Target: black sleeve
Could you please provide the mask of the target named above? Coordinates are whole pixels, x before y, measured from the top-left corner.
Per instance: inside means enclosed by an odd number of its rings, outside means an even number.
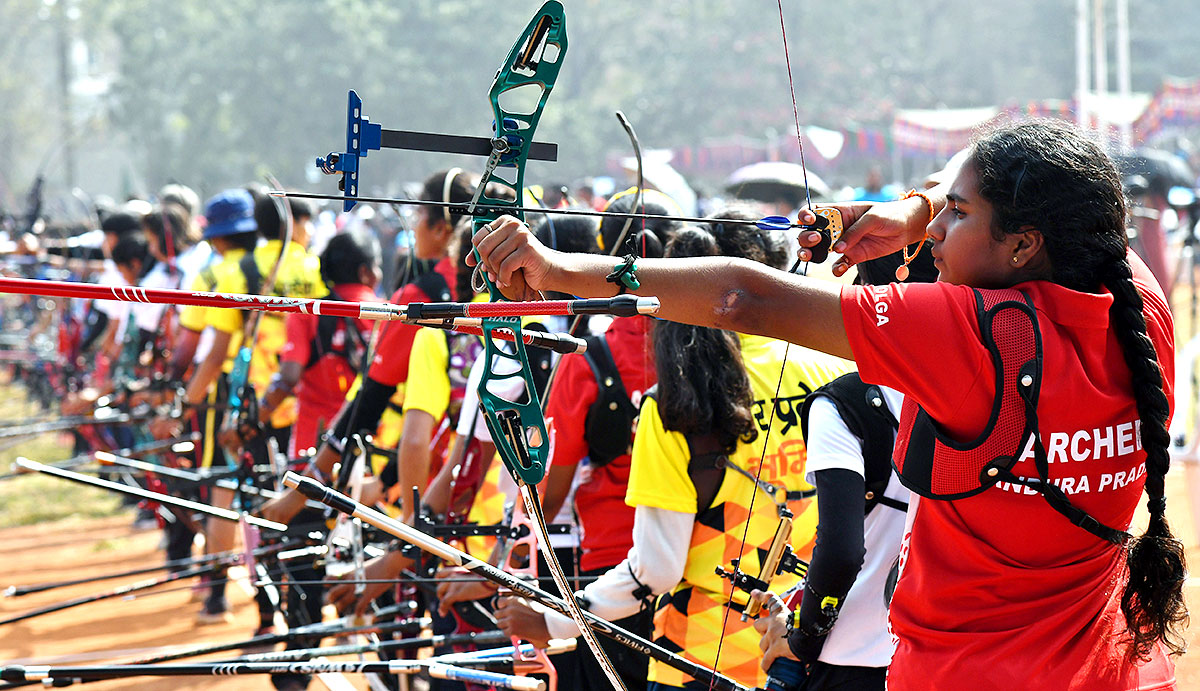
[[[355,398],[338,420],[333,431],[337,439],[345,439],[353,433],[364,431],[373,434],[383,413],[387,408],[390,399],[397,389],[395,385],[385,385],[367,377]]]
[[[815,472],[819,517],[815,545],[800,609],[800,626],[789,633],[789,646],[797,657],[808,664],[815,661],[846,597],[862,566],[865,555],[864,533],[865,481],[859,473],[845,469],[829,469]]]

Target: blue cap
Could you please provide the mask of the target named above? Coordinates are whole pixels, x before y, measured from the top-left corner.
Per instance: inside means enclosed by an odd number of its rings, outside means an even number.
[[[202,235],[206,239],[258,230],[254,215],[254,201],[249,192],[238,187],[221,192],[207,201],[203,212],[207,222]]]

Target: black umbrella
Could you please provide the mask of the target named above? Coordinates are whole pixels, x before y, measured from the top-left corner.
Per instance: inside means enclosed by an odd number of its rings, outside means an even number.
[[[786,162],[772,161],[751,164],[740,168],[731,175],[724,185],[725,190],[739,199],[749,199],[772,203],[784,201],[797,208],[805,199],[805,186],[806,178],[804,168],[797,164]],[[812,196],[819,199],[829,197],[830,187],[810,170],[807,174],[807,183]]]
[[[1165,196],[1171,187],[1186,187],[1191,188],[1195,185],[1196,177],[1187,162],[1170,152],[1156,149],[1141,149],[1130,155],[1120,155],[1115,157],[1116,164],[1121,173],[1124,185],[1131,195],[1137,196],[1149,192]]]

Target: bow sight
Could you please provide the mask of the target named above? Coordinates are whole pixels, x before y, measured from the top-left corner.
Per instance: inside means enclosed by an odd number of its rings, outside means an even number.
[[[520,142],[512,141],[516,135],[506,131],[503,135],[492,138],[385,129],[378,123],[372,123],[363,113],[362,100],[354,90],[348,92],[347,123],[347,143],[345,152],[332,152],[316,159],[316,168],[328,175],[342,174],[337,187],[344,193],[343,211],[350,211],[355,205],[360,183],[360,161],[372,150],[395,149],[478,156],[497,157],[499,164],[503,165],[505,156]],[[558,144],[534,141],[529,148],[529,159],[546,161],[557,161]],[[505,130],[514,129],[513,123],[506,123]]]

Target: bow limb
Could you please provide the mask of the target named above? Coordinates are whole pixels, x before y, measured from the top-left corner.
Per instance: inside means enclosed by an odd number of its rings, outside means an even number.
[[[264,426],[259,418],[257,395],[249,378],[250,368],[262,318],[261,311],[244,317],[240,346],[235,357],[229,381],[229,398],[230,416],[227,422],[229,429],[237,434],[231,436],[235,441],[230,450],[239,461],[238,465],[246,476],[242,478],[235,493],[235,502],[241,513],[239,524],[249,572],[253,575],[258,567],[252,552],[261,542],[261,535],[256,527],[245,520],[248,513],[248,502],[241,487],[252,479],[243,470],[254,464],[255,454],[250,445],[266,456],[265,461],[278,470],[278,451],[273,440],[264,439]],[[275,203],[283,226],[279,253],[265,279],[259,286],[260,292],[267,295],[275,295],[275,284],[292,238],[293,222],[290,202],[274,198]],[[265,178],[272,187],[280,187],[279,181],[268,173]],[[255,261],[251,252],[251,261]]]
[[[535,526],[528,513],[514,508],[511,525],[515,530],[523,526],[527,529],[527,534],[523,537],[510,541],[500,566],[515,575],[527,575],[536,580],[539,575],[536,555],[537,551],[538,534],[534,532]],[[557,671],[545,649],[534,648],[529,654],[517,653],[514,658],[514,673],[523,676],[533,673],[547,674],[549,691],[557,691]],[[511,558],[516,548],[524,545],[527,551],[527,565],[522,568],[514,567]],[[512,642],[514,650],[521,651],[521,639],[513,635]]]
[[[635,194],[634,205],[631,210],[632,214],[644,213],[644,209],[639,212],[643,205],[644,187],[644,173],[643,158],[639,140],[631,124],[622,111],[616,111],[616,116],[628,136],[635,155],[637,184]],[[635,217],[631,215],[626,220],[621,233],[607,253],[611,256],[617,256],[624,245]],[[641,220],[644,228],[645,220],[642,216]]]
[[[624,244],[632,224],[643,205],[644,183],[644,172],[642,152],[639,139],[631,124],[623,112],[618,110],[615,114],[617,118],[628,137],[635,156],[637,168],[636,173],[637,185],[635,194],[634,205],[631,209],[632,214],[628,216],[616,241],[608,251],[609,256],[616,256]],[[545,391],[548,394],[563,362],[561,357],[554,364],[547,379]],[[575,335],[582,319],[582,315],[577,315],[570,324],[567,334]],[[642,218],[643,228],[646,220]]]

